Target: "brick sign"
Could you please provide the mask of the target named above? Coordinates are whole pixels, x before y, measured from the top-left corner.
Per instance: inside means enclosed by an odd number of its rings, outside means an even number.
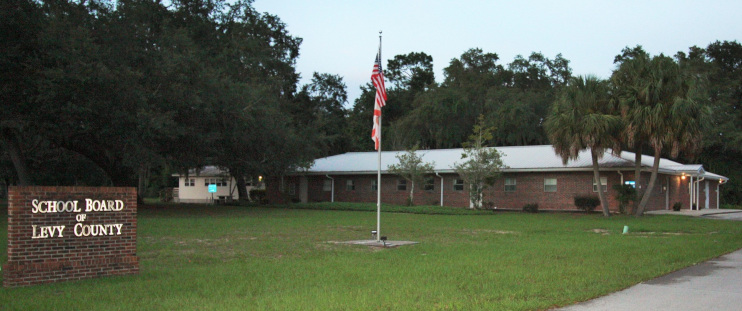
[[[135,188],[114,187],[108,188],[86,187],[9,187],[8,192],[8,261],[3,267],[4,276],[3,283],[4,287],[24,286],[36,284],[117,275],[134,274],[138,273],[138,258],[136,254],[136,217],[137,205]]]

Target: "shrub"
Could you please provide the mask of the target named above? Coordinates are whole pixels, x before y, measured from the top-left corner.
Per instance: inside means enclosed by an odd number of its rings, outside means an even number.
[[[578,196],[574,198],[574,203],[577,208],[586,212],[592,212],[596,207],[600,205],[600,201],[598,197],[588,196]]]
[[[618,184],[613,186],[613,189],[617,192],[615,197],[619,204],[619,212],[623,214],[627,214],[631,212],[626,209],[630,202],[636,201],[636,190],[633,186],[629,185],[622,185]]]
[[[680,211],[682,207],[682,203],[681,202],[678,202],[674,203],[672,207],[673,211]]]
[[[266,190],[264,189],[252,189],[249,191],[249,195],[253,202],[266,203]]]
[[[531,204],[527,204],[523,206],[523,211],[529,213],[537,213],[538,211],[538,205],[537,203],[533,203]]]
[[[173,192],[172,188],[168,188],[161,190],[159,194],[160,200],[165,203],[173,201]]]

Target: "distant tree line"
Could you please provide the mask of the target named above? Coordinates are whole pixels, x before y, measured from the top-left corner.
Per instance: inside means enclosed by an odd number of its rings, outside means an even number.
[[[140,191],[150,194],[167,185],[171,173],[213,164],[229,170],[243,184],[243,177],[284,174],[310,164],[315,158],[351,151],[369,151],[374,147],[370,138],[374,90],[370,83],[361,87],[362,94],[350,105],[342,76],[316,72],[309,83],[301,86],[295,67],[302,39],[291,35],[277,16],[255,11],[250,0],[234,1],[173,0],[165,4],[155,0],[8,0],[0,4],[0,97],[3,107],[0,117],[0,177],[5,184],[105,185],[140,186]],[[385,68],[389,98],[383,114],[383,150],[458,148],[465,142],[481,114],[487,128],[493,128],[491,145],[530,145],[551,143],[543,125],[562,87],[570,83],[573,74],[568,61],[560,54],[550,58],[535,52],[502,65],[498,55],[474,47],[448,63],[440,84],[435,80],[432,57],[420,51],[392,57]],[[713,42],[705,48],[693,47],[670,58],[704,86],[698,103],[710,109],[710,126],[704,128],[700,153],[679,155],[682,162],[702,162],[707,170],[730,177],[731,183],[722,187],[724,203],[742,203],[742,113],[739,108],[742,97],[742,47],[738,42]],[[631,57],[629,48],[617,56],[617,69],[623,57]]]

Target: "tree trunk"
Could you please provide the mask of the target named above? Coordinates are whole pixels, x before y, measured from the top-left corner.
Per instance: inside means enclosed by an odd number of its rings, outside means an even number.
[[[604,217],[610,217],[610,212],[606,196],[602,188],[602,184],[600,180],[600,176],[598,162],[598,155],[592,147],[591,149],[591,153],[593,165],[593,171],[594,179],[597,185],[598,194],[601,204]]]
[[[476,205],[474,194],[473,196],[474,189],[472,184],[470,184],[469,187],[470,187],[469,192],[470,205],[469,208],[471,209],[475,209],[475,203]]]
[[[414,206],[414,189],[415,185],[414,181],[411,181],[411,189],[409,199],[409,204],[410,206]]]
[[[9,128],[2,128],[0,131],[0,140],[8,152],[16,172],[18,179],[18,186],[27,186],[32,185],[32,181],[28,172],[28,168],[21,150],[19,138],[16,132]]]
[[[637,211],[644,192],[641,186],[641,170],[642,166],[641,162],[642,156],[642,147],[639,143],[636,148],[635,153],[635,166],[634,179],[635,183],[634,185],[636,192],[636,197],[633,203],[633,209],[632,213],[635,213]]]
[[[245,173],[243,170],[232,167],[228,167],[229,172],[231,177],[235,179],[238,196],[240,201],[250,201],[251,199],[247,193],[245,177]]]
[[[138,202],[143,204],[143,196],[145,192],[148,183],[149,175],[149,168],[143,165],[139,167],[138,178],[138,185],[137,198]]]
[[[246,184],[244,176],[232,176],[234,177],[236,181],[238,194],[240,202],[241,201],[249,201],[250,199],[248,192],[247,194]]]
[[[651,195],[653,188],[655,184],[658,173],[659,165],[660,161],[661,151],[659,148],[655,148],[653,165],[651,175],[647,189],[647,190],[643,195],[640,203],[636,212],[636,216],[642,216]]]

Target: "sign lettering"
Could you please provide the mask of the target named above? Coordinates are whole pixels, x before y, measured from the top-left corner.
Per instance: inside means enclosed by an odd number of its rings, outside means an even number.
[[[123,224],[118,223],[114,224],[83,224],[88,219],[85,213],[94,212],[118,212],[124,210],[125,205],[122,200],[95,200],[87,198],[84,201],[84,211],[81,204],[77,200],[71,201],[58,201],[52,200],[40,201],[37,199],[32,200],[32,213],[36,214],[57,213],[76,213],[75,218],[78,223],[73,227],[73,232],[75,237],[102,236],[106,236],[121,235]],[[45,226],[31,225],[32,229],[32,239],[63,238],[66,225],[53,226]]]

